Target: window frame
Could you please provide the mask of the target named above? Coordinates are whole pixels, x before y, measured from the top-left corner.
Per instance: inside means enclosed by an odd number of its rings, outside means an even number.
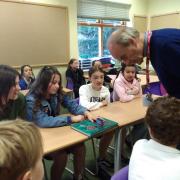
[[[107,27],[114,28],[122,27],[123,25],[123,27],[127,26],[127,21],[123,21],[119,20],[119,23],[121,24],[109,23],[104,23],[103,20],[100,19],[96,19],[96,22],[81,21],[83,20],[81,19],[83,19],[87,20],[89,18],[80,18],[81,20],[78,21],[77,20],[77,25],[80,26],[99,27],[98,28],[98,56],[97,58],[100,58],[105,56],[107,56],[102,53],[104,53],[103,40],[103,36],[104,36],[103,32],[103,28]],[[93,59],[95,58],[94,56],[94,58],[82,59],[80,61],[80,65],[81,69],[85,70],[85,71],[89,69],[91,66],[93,60],[92,60],[90,64],[89,59]],[[89,65],[89,66],[87,65],[88,63]],[[80,58],[80,55],[79,56]]]
[[[99,33],[98,40],[98,47],[99,45],[98,51],[99,57],[103,57],[104,56],[103,53],[104,48],[103,47],[103,28],[105,27],[116,28],[124,26],[128,25],[127,24],[127,22],[125,21],[119,21],[123,23],[120,25],[116,25],[112,23],[104,23],[103,20],[99,19],[98,18],[96,23],[90,22],[77,21],[77,25],[80,26],[91,26],[98,27],[98,35]],[[86,19],[88,18],[83,18]],[[82,17],[81,19],[83,19]]]

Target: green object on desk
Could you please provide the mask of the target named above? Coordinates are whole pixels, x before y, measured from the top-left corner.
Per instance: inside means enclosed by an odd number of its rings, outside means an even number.
[[[97,135],[106,131],[113,128],[118,126],[118,123],[111,120],[105,118],[101,118],[101,119],[103,122],[103,124],[90,121],[91,120],[86,120],[76,123],[72,124],[71,127],[73,129],[79,132],[88,136],[89,137],[91,137]]]

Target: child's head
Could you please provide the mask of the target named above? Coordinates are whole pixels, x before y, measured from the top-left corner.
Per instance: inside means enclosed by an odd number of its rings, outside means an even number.
[[[33,75],[32,67],[29,65],[25,65],[21,66],[21,77],[23,77],[27,79],[27,80],[31,78],[34,78],[34,73]]]
[[[134,64],[128,65],[127,65],[123,63],[122,64],[121,71],[124,77],[128,82],[132,82],[134,79],[135,77],[136,79],[136,66]]]
[[[1,154],[0,163],[0,179],[7,180],[42,180],[43,178],[42,154],[43,152],[42,141],[40,133],[37,127],[32,123],[26,121],[20,120],[15,120],[11,121],[1,121],[0,124],[0,156]]]
[[[20,91],[19,82],[19,75],[18,71],[17,71],[13,68],[7,65],[0,65],[0,111],[2,111],[4,107],[5,107],[9,100],[13,100],[17,99],[19,91]]]
[[[44,66],[40,71],[37,77],[30,90],[31,92],[35,92],[36,95],[40,97],[46,97],[50,95],[61,94],[61,88],[62,90],[61,81],[61,75],[57,68],[50,66]]]
[[[97,68],[102,68],[102,64],[100,60],[96,60],[92,62],[92,67]]]
[[[104,79],[104,71],[100,68],[98,68],[94,67],[96,68],[91,68],[89,71],[89,78],[92,84],[92,87],[97,90],[100,90],[103,85]]]
[[[180,143],[180,100],[176,99],[172,97],[161,97],[163,98],[159,98],[153,102],[153,103],[148,109],[145,118],[147,124],[150,129],[150,133],[154,139],[167,146],[176,145]]]
[[[79,68],[79,61],[77,59],[74,58],[70,59],[70,60],[68,64],[68,68],[75,70]]]

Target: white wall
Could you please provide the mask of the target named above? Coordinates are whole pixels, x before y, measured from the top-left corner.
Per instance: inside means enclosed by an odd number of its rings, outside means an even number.
[[[177,11],[180,11],[180,0],[149,0],[148,9],[147,13],[151,16],[152,15],[156,15],[169,13]]]
[[[131,23],[128,23],[128,26],[132,26],[133,22],[133,18],[134,14],[139,15],[143,15],[143,16],[147,14],[147,10],[148,0],[103,0],[105,1],[109,1],[122,3],[127,4],[131,4],[130,13],[130,19]]]
[[[76,4],[77,6],[76,0],[25,0],[23,1],[28,2],[45,3],[55,5],[57,5],[64,6],[68,8],[69,23],[69,27],[70,37],[69,35],[70,43],[70,57],[78,57],[78,53],[77,48],[78,50],[77,37],[77,8]]]

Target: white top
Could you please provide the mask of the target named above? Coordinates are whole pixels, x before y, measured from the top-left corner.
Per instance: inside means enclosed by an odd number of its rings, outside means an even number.
[[[110,102],[110,93],[107,87],[102,86],[101,90],[99,91],[97,91],[92,88],[92,84],[85,84],[87,85],[82,85],[79,90],[79,101],[80,105],[81,105],[89,110],[93,110],[98,109],[101,105],[102,107],[102,103],[100,103],[104,100],[108,100],[106,101]]]
[[[147,140],[143,139],[136,142],[133,148],[133,151],[130,159],[129,170],[129,180],[180,180],[180,151],[174,148],[167,146],[161,144],[153,140]]]

